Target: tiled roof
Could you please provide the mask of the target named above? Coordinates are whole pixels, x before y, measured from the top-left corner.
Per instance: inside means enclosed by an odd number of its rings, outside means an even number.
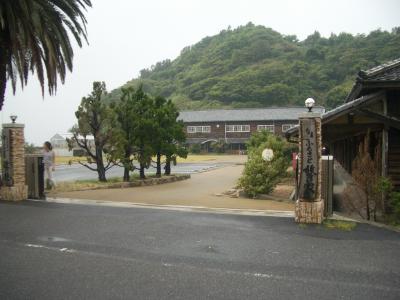
[[[273,108],[249,109],[223,109],[213,110],[191,111],[184,111],[180,112],[179,119],[185,122],[219,122],[242,121],[266,121],[289,120],[298,120],[299,116],[308,110],[304,107],[271,107]],[[322,107],[313,107],[315,112],[323,113],[326,110]]]
[[[400,81],[400,58],[398,58],[375,67],[368,70],[364,70],[359,72],[355,83],[346,99],[346,102],[352,101],[360,96],[363,89],[369,84],[381,84],[379,83],[398,85]]]
[[[378,81],[382,80],[389,81],[396,80],[400,80],[400,57],[399,59],[393,60],[365,71],[361,71],[359,72],[359,76],[361,80],[378,80]]]

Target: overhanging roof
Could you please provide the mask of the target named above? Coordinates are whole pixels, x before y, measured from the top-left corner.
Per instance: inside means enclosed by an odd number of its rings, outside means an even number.
[[[385,94],[384,90],[379,92],[367,95],[346,103],[334,109],[322,114],[321,118],[323,124],[335,119],[341,116],[361,108],[369,103],[382,98]],[[286,131],[285,135],[288,139],[293,136],[298,135],[299,126],[297,125],[293,127]]]
[[[349,102],[359,97],[365,88],[372,88],[396,86],[400,86],[400,58],[398,58],[375,67],[368,70],[363,70],[359,72],[354,85],[345,102]]]

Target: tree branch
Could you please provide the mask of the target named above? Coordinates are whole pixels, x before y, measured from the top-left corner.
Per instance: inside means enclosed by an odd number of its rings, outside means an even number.
[[[87,164],[85,163],[80,162],[82,161],[78,161],[79,164],[93,171],[98,171],[98,169],[96,168],[91,167]]]

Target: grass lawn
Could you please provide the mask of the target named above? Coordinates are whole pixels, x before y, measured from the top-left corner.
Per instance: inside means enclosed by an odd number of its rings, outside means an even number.
[[[86,159],[85,157],[81,157],[63,156],[56,156],[55,161],[56,165],[60,165],[72,163],[78,163],[76,162],[80,160],[82,161],[86,161]]]
[[[321,226],[324,228],[334,230],[348,231],[352,231],[357,225],[357,223],[352,221],[348,221],[329,219],[325,219],[322,224],[317,226]],[[300,223],[298,226],[303,229],[307,228],[309,224]]]
[[[246,156],[241,155],[216,154],[190,154],[186,159],[182,158],[178,158],[177,161],[179,163],[184,163],[207,162],[211,162],[216,161],[214,162],[223,161],[235,161],[240,159]],[[60,156],[56,156],[56,165],[60,165],[72,163],[77,163],[77,161],[86,161],[86,157],[76,157]]]
[[[117,183],[122,183],[122,177],[110,177],[112,178],[107,178],[107,182],[101,182],[96,179],[81,180],[71,181],[59,182],[56,186],[50,193],[53,194],[59,192],[66,192],[86,190],[96,189],[109,187]],[[139,174],[133,174],[130,181],[139,180]],[[155,177],[155,174],[151,174],[145,177],[149,179]]]
[[[186,162],[190,163],[195,162],[218,161],[238,160],[236,159],[240,158],[245,156],[244,155],[240,155],[220,154],[190,154],[186,159],[178,157],[177,160],[178,164],[180,162]]]

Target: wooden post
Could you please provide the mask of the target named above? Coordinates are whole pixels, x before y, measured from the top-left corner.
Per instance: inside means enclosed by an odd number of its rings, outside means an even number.
[[[322,179],[321,173],[322,171],[322,164],[321,153],[322,149],[321,140],[321,114],[309,112],[300,116],[300,122],[299,167],[299,173],[300,177],[299,182],[299,192],[295,207],[295,221],[301,223],[314,223],[318,224],[322,223],[324,216],[324,202],[321,195]]]
[[[384,177],[388,176],[387,175],[388,155],[388,146],[389,148],[388,141],[388,130],[386,125],[385,125],[383,130],[382,131],[382,155],[381,159],[382,161],[382,165],[381,167],[382,171],[381,175]],[[383,115],[387,116],[387,99],[385,95],[385,97],[383,100]]]

